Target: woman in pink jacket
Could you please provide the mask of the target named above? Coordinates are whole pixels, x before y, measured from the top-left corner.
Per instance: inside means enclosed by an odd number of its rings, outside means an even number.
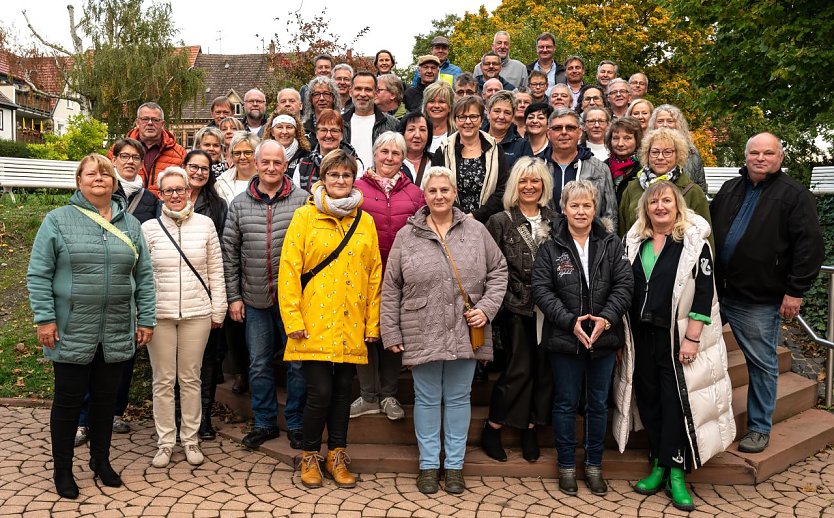
[[[425,202],[420,188],[413,184],[403,172],[403,162],[406,152],[406,142],[401,134],[389,131],[380,135],[373,144],[374,167],[366,171],[362,177],[356,181],[356,187],[364,194],[362,209],[373,217],[377,229],[383,272],[396,234]],[[397,382],[401,365],[401,356],[385,349],[381,342],[368,345],[368,364],[356,367],[360,385],[360,396],[351,405],[351,418],[384,412],[389,420],[398,420],[404,418],[404,411],[396,398]]]

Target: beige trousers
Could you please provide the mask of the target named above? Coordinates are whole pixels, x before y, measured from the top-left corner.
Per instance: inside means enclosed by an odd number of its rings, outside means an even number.
[[[211,327],[210,316],[202,318],[177,320],[173,319],[159,319],[151,341],[148,345],[148,349],[153,375],[153,413],[158,439],[158,447],[172,448],[176,442],[175,405],[174,391],[175,383],[179,382],[180,405],[181,409],[180,442],[183,446],[198,443],[197,433],[201,419],[201,368],[203,355]]]

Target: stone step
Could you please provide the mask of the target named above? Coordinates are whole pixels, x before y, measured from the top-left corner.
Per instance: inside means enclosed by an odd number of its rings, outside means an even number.
[[[804,377],[795,373],[787,372],[779,375],[777,389],[777,403],[772,418],[773,423],[778,423],[816,406],[818,382]],[[748,384],[733,389],[732,405],[735,417],[738,438],[742,437],[747,431],[747,394]]]

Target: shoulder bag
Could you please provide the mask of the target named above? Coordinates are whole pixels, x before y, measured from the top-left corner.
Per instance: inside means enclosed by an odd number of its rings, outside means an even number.
[[[197,278],[207,293],[210,300],[212,299],[211,291],[206,284],[195,268],[186,256],[183,251],[174,239],[170,233],[164,225],[159,216],[156,219],[162,229],[171,242],[179,253],[182,258]]]

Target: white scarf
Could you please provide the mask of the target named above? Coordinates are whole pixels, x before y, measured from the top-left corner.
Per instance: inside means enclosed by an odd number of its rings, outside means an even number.
[[[361,191],[354,187],[348,196],[344,198],[335,199],[328,196],[322,182],[316,182],[311,189],[313,194],[315,205],[319,211],[339,218],[349,215],[355,209],[362,204],[363,199]]]
[[[292,159],[299,148],[299,144],[297,139],[293,139],[292,143],[287,147],[285,149],[285,160],[288,161],[292,160]]]
[[[144,187],[144,183],[142,178],[137,174],[132,181],[127,180],[122,177],[116,168],[116,173],[120,184],[122,188],[125,192],[126,198],[129,199],[132,195],[140,190]]]
[[[162,212],[173,220],[179,225],[189,218],[193,212],[193,204],[189,198],[186,205],[182,210],[178,211],[173,211],[163,204],[162,208]]]

